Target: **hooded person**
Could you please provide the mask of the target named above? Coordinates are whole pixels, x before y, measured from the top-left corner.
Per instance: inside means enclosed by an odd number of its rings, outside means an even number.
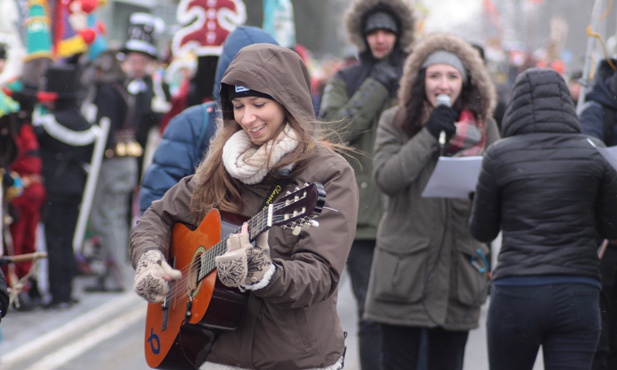
[[[319,117],[331,123],[326,126],[336,134],[334,140],[341,140],[356,149],[356,153],[350,153],[349,161],[355,172],[357,184],[360,190],[360,210],[358,217],[357,233],[347,265],[357,305],[359,333],[358,333],[360,360],[363,370],[377,369],[380,351],[379,326],[364,319],[364,305],[378,226],[384,210],[383,198],[373,181],[371,160],[379,118],[383,111],[394,105],[405,59],[410,51],[414,36],[415,21],[409,2],[405,0],[356,0],[351,2],[345,16],[345,23],[349,39],[358,51],[359,62],[336,73],[326,85],[319,107]]]
[[[613,113],[617,111],[617,72],[610,66],[617,64],[617,59],[604,59],[599,63],[593,79],[593,83],[589,91],[585,97],[585,101],[579,114],[580,118],[581,129],[583,133],[596,137],[603,141],[607,147],[617,145],[617,116]],[[609,115],[613,116],[613,122],[606,121]]]
[[[146,169],[139,194],[140,210],[142,214],[153,202],[162,198],[163,194],[183,177],[194,174],[195,170],[206,154],[210,141],[216,130],[216,119],[220,117],[220,110],[218,106],[220,82],[225,71],[238,51],[245,46],[257,43],[277,44],[275,40],[266,32],[259,28],[248,26],[239,26],[228,35],[223,46],[216,70],[213,94],[216,100],[188,108],[173,118],[166,129],[154,153],[152,162]]]
[[[176,248],[190,248],[186,245],[170,246],[169,234],[174,224],[181,222],[193,227],[214,210],[250,217],[261,211],[263,207],[279,209],[280,194],[320,183],[325,191],[325,203],[318,219],[319,227],[285,229],[278,223],[260,235],[253,218],[219,244],[226,248],[213,254],[217,277],[221,284],[248,292],[245,313],[234,330],[219,332],[202,369],[342,369],[345,348],[344,335],[336,309],[337,289],[355,232],[358,198],[353,171],[345,159],[332,150],[333,145],[317,137],[308,70],[296,52],[286,48],[269,44],[252,44],[241,49],[226,70],[221,83],[222,123],[211,143],[206,157],[193,176],[185,177],[143,214],[131,237],[131,258],[136,268],[135,291],[150,302],[160,301],[169,291],[169,280],[180,277],[181,272],[170,267],[164,256],[172,257]],[[151,334],[158,335],[161,325],[154,325]],[[255,240],[255,249],[248,240]]]
[[[377,132],[372,168],[376,183],[387,199],[387,207],[378,229],[375,253],[371,270],[365,317],[380,324],[382,336],[382,369],[414,368],[420,356],[419,344],[422,333],[427,333],[427,369],[462,369],[468,332],[479,325],[480,309],[487,297],[488,283],[487,275],[488,267],[483,258],[488,252],[488,246],[473,239],[467,226],[471,203],[469,199],[426,198],[421,195],[442,153],[453,156],[480,156],[488,145],[499,138],[497,127],[491,117],[496,98],[494,86],[479,54],[464,40],[452,34],[430,34],[414,46],[414,52],[407,59],[398,95],[399,104],[382,114]],[[448,104],[438,104],[437,95],[447,95]],[[445,143],[440,145],[441,132],[445,133]]]
[[[586,101],[581,108],[580,117],[581,132],[602,140],[606,146],[617,146],[617,73],[611,66],[617,63],[616,59],[605,59],[600,62],[596,71],[591,89],[585,97]],[[607,245],[601,260],[602,289],[601,294],[602,331],[597,351],[594,359],[593,370],[601,370],[617,368],[617,240],[608,240]],[[603,242],[599,240],[598,245]]]
[[[532,68],[517,76],[505,113],[502,129],[502,139],[490,146],[485,153],[475,193],[469,225],[472,234],[480,241],[490,241],[502,231],[502,243],[492,280],[491,300],[487,320],[487,337],[490,367],[497,369],[531,369],[542,346],[545,369],[590,369],[600,334],[600,273],[598,255],[598,238],[617,239],[617,210],[613,204],[617,194],[617,173],[596,149],[605,146],[599,139],[582,134],[568,88],[561,74],[549,68]]]

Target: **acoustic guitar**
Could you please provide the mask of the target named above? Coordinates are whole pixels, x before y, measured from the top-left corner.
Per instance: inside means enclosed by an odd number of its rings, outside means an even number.
[[[145,355],[147,364],[152,368],[181,370],[188,369],[197,369],[205,360],[218,332],[235,329],[242,318],[247,304],[248,294],[225,286],[217,279],[215,261],[215,257],[225,253],[227,236],[240,231],[240,225],[244,222],[248,222],[249,240],[254,241],[257,236],[274,226],[292,229],[296,235],[304,228],[316,222],[312,220],[321,213],[325,200],[325,191],[322,184],[312,183],[287,194],[275,203],[269,205],[249,220],[234,214],[211,210],[196,229],[192,230],[180,222],[174,225],[172,233],[169,262],[175,269],[182,271],[182,279],[170,282],[170,293],[161,303],[148,303],[145,332]]]

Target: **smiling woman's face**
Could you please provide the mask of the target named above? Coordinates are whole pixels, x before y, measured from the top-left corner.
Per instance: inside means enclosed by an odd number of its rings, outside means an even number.
[[[445,64],[434,64],[426,67],[425,80],[425,92],[428,100],[432,106],[436,106],[436,95],[445,94],[450,97],[452,104],[457,100],[461,92],[463,84],[462,74],[455,67]]]
[[[235,120],[249,136],[253,144],[260,146],[272,139],[279,131],[285,120],[285,112],[283,106],[276,101],[263,97],[249,96],[247,97],[241,97],[232,99],[233,111]]]

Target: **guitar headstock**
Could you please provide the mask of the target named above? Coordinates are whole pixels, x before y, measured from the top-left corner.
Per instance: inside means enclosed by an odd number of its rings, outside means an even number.
[[[289,192],[278,201],[272,205],[272,225],[277,225],[287,229],[298,229],[308,224],[321,213],[325,202],[326,193],[322,183],[311,183],[299,188],[292,192]]]

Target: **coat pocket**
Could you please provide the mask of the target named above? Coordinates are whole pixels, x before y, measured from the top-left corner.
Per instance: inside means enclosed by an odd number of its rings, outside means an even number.
[[[421,242],[411,246],[411,248],[404,252],[384,249],[377,249],[373,263],[373,280],[373,285],[374,296],[376,300],[386,302],[396,302],[413,303],[419,301],[422,296],[425,277],[428,240],[422,240]]]
[[[457,267],[456,294],[459,302],[464,305],[472,307],[477,307],[481,305],[486,301],[488,293],[488,274],[491,270],[486,257],[488,250],[483,244],[475,249],[463,250],[459,251],[458,256]]]

